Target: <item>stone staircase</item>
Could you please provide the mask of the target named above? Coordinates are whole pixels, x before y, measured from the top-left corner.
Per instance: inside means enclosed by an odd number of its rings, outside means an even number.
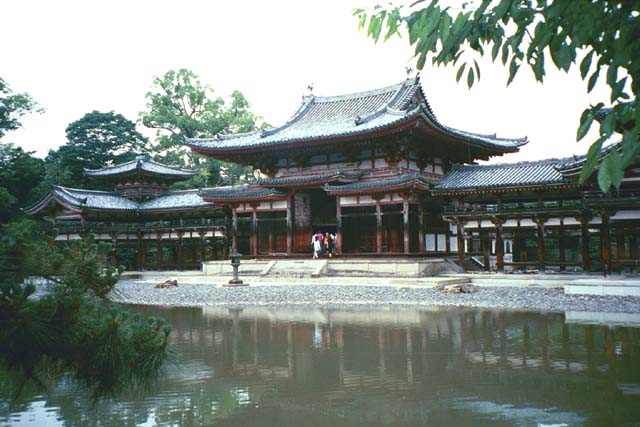
[[[327,274],[327,260],[273,260],[261,271],[260,276],[263,277],[291,277],[295,278],[310,277],[319,277]]]

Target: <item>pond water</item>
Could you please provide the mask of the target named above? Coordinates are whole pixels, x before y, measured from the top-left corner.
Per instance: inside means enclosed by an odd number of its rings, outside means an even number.
[[[219,308],[160,308],[134,307],[137,311],[165,317],[174,327],[175,361],[154,391],[145,396],[123,396],[118,402],[100,402],[94,407],[68,383],[56,384],[47,395],[31,395],[11,406],[6,398],[0,398],[0,426],[203,426],[332,426],[640,426],[640,329],[566,323],[563,315],[465,309],[409,309],[249,308],[234,310]]]

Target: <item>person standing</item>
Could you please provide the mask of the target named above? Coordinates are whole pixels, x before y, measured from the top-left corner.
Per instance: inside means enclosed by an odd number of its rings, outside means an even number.
[[[332,257],[332,250],[331,245],[332,247],[332,241],[329,232],[326,232],[323,238],[323,245],[326,252],[328,253],[329,257]]]
[[[313,259],[318,259],[318,255],[319,255],[322,249],[320,238],[319,240],[316,233],[312,237],[313,257]]]
[[[336,250],[336,234],[332,233],[330,233],[329,236],[329,256],[332,257]]]

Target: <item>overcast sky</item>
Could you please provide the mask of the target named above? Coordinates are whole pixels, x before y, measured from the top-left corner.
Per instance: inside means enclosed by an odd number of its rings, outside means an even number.
[[[3,2],[0,8],[0,40],[4,41],[0,58],[0,74],[15,92],[29,92],[47,112],[23,119],[23,129],[8,134],[4,140],[15,143],[42,156],[65,143],[65,127],[92,110],[115,111],[134,121],[145,107],[145,97],[154,76],[160,76],[170,69],[189,68],[225,99],[234,89],[241,91],[252,105],[252,111],[273,125],[281,124],[296,110],[308,85],[313,82],[315,95],[333,95],[371,89],[398,83],[406,77],[405,66],[415,64],[407,40],[395,38],[385,43],[375,44],[357,29],[357,19],[351,15],[354,7],[370,6],[376,3],[367,0],[279,1],[128,1],[114,0],[101,2],[81,1],[16,0]],[[421,74],[422,85],[436,116],[444,124],[471,132],[494,133],[502,137],[529,137],[530,143],[517,154],[495,159],[502,162],[565,156],[587,152],[588,141],[574,142],[580,112],[591,103],[608,99],[608,92],[602,83],[589,96],[575,69],[570,75],[550,69],[544,85],[537,84],[528,70],[524,70],[509,88],[505,87],[507,74],[500,64],[481,61],[481,83],[468,90],[465,84],[456,84],[454,68],[425,68]],[[150,136],[154,135],[140,126],[140,130]]]

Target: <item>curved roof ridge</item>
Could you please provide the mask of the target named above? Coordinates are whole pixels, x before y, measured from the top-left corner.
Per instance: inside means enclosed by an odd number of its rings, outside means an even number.
[[[139,164],[144,163],[148,163],[156,165],[175,170],[182,172],[192,173],[196,173],[198,172],[190,169],[185,169],[181,167],[178,165],[169,165],[162,163],[156,161],[151,158],[147,159],[149,160],[141,160],[140,159]]]
[[[515,147],[519,147],[528,143],[529,141],[527,136],[516,138],[511,138],[497,137],[495,133],[487,135],[485,134],[480,134],[461,130],[448,126],[436,121],[435,124],[440,127],[444,130],[450,133],[455,134],[461,137],[468,138],[479,138],[492,141],[495,143],[501,142],[502,143],[509,142]]]
[[[133,160],[115,165],[104,166],[100,168],[95,169],[87,168],[83,167],[83,172],[84,170],[85,174],[90,173],[97,173],[105,171],[107,171],[116,167],[120,167],[127,166],[127,165],[139,162],[139,159],[135,159]]]
[[[407,79],[399,85],[398,84],[395,92],[388,101],[381,105],[378,109],[371,113],[362,117],[356,115],[355,122],[356,125],[360,125],[368,122],[378,117],[388,111],[399,99],[409,84],[410,79]]]
[[[188,169],[184,169],[177,165],[169,165],[155,161],[147,154],[137,156],[134,160],[118,164],[107,166],[96,169],[82,168],[86,176],[92,176],[96,177],[123,174],[129,173],[135,170],[145,170],[143,171],[159,174],[172,174],[176,172],[178,176],[192,176],[198,173],[196,171]],[[151,169],[153,168],[158,168],[155,170]]]
[[[315,104],[316,100],[316,96],[311,96],[307,97],[304,97],[301,105],[296,111],[293,116],[288,119],[285,123],[279,126],[273,127],[268,129],[264,129],[259,132],[261,138],[272,135],[291,126],[300,120],[309,109]]]
[[[59,186],[60,185],[55,185],[51,188],[55,189],[59,189],[63,191],[73,197],[77,196],[73,196],[72,192],[91,194],[114,195],[119,196],[119,193],[114,191],[95,190],[75,188]]]
[[[320,103],[336,102],[361,98],[365,98],[390,92],[396,92],[400,88],[405,85],[407,80],[388,86],[383,87],[359,92],[355,92],[346,94],[325,96],[313,96],[315,102]]]
[[[515,163],[508,163],[504,162],[502,163],[473,165],[471,164],[454,164],[452,169],[456,170],[488,169],[529,167],[534,166],[561,165],[572,159],[566,156],[565,158],[552,158],[535,160],[514,162]]]

